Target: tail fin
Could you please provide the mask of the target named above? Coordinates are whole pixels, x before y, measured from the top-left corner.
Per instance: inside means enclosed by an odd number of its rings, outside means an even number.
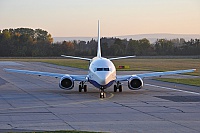
[[[101,52],[100,39],[100,21],[98,19],[98,42],[97,55],[98,58],[101,58]]]

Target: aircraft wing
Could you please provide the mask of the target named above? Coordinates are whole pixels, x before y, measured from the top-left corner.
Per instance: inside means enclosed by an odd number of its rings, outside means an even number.
[[[117,81],[127,81],[134,75],[117,75],[116,80]]]
[[[58,78],[62,78],[64,76],[69,76],[75,81],[87,81],[87,75],[71,75],[67,74],[53,73],[46,72],[34,71],[24,70],[10,69],[6,69],[6,68],[3,70],[10,72],[20,73],[25,74],[33,75],[42,76],[46,76]]]
[[[131,77],[136,76],[140,77],[140,78],[155,77],[167,75],[179,74],[184,73],[193,72],[197,69],[190,69],[186,70],[179,70],[173,71],[159,72],[146,73],[142,74],[132,75],[123,75],[117,76],[117,79],[115,80],[120,81],[126,81],[130,79]]]
[[[88,81],[88,77],[87,79],[88,75],[70,75],[68,76],[73,77],[71,78],[75,80],[73,81]]]

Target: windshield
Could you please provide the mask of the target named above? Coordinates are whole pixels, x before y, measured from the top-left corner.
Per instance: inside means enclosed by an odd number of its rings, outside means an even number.
[[[97,68],[96,71],[109,71],[109,68]]]

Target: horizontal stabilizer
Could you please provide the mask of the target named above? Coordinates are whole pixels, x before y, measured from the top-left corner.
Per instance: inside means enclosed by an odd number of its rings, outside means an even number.
[[[61,55],[63,57],[68,58],[77,59],[84,60],[91,61],[92,59],[80,57],[71,56]]]
[[[125,57],[121,57],[109,58],[109,60],[116,60],[120,59],[133,58],[137,56],[123,56]]]

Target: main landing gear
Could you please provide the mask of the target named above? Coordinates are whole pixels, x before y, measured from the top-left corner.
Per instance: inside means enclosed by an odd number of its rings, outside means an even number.
[[[120,93],[121,91],[122,93],[123,88],[122,84],[121,84],[118,80],[116,85],[114,85],[114,92],[117,92],[118,89]]]
[[[84,85],[85,82],[81,81],[79,85],[79,92],[82,92],[83,89],[85,93],[86,91],[87,93],[87,85]]]

